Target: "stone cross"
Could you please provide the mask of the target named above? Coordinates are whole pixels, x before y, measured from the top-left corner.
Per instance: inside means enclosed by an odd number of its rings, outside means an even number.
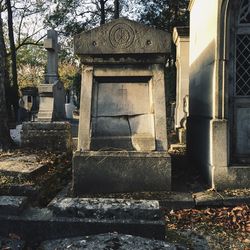
[[[56,31],[52,29],[47,31],[47,37],[44,41],[44,47],[47,51],[48,58],[47,61],[47,72],[45,75],[45,83],[52,84],[56,81],[58,80],[58,56],[59,48],[60,48],[58,44],[58,36]]]

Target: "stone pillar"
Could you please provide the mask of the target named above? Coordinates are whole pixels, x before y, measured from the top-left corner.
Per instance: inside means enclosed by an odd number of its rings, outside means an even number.
[[[176,66],[177,70],[176,91],[176,99],[175,122],[175,128],[182,128],[183,126],[183,119],[186,119],[187,113],[186,115],[185,108],[185,100],[189,94],[189,28],[187,27],[175,27],[173,33],[173,40],[176,46]]]
[[[80,108],[80,116],[79,127],[79,131],[81,131],[81,136],[79,136],[78,143],[78,150],[87,151],[91,150],[90,149],[90,145],[91,129],[90,125],[91,117],[91,102],[92,96],[93,76],[93,67],[91,66],[86,66],[88,67],[83,66],[82,69],[81,99]]]
[[[154,66],[153,64],[153,79],[152,77],[153,85],[153,98],[154,102],[155,122],[155,130],[156,147],[157,151],[164,151],[168,150],[167,135],[167,129],[166,112],[166,108],[165,87],[164,65],[159,65],[155,64]]]

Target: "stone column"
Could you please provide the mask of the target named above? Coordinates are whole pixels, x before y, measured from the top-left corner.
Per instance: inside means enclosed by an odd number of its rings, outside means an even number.
[[[155,64],[154,66],[153,64],[153,79],[152,77],[153,85],[153,100],[155,116],[155,128],[156,150],[159,151],[168,151],[167,133],[166,108],[165,87],[164,66]]]
[[[90,135],[91,129],[90,125],[91,117],[91,103],[92,97],[93,75],[93,67],[91,66],[83,66],[82,69],[81,99],[80,108],[80,114],[79,129],[78,150],[85,151],[89,151],[90,149],[90,141],[91,133]]]
[[[179,128],[183,127],[183,119],[186,119],[185,108],[185,102],[188,98],[187,97],[189,94],[189,28],[187,27],[175,27],[173,33],[173,40],[176,46],[176,66],[177,70],[176,89],[176,99],[175,122],[175,128]]]

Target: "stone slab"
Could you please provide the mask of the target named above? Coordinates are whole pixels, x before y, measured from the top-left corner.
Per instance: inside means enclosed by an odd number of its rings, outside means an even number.
[[[164,190],[166,191],[171,189],[171,157],[165,152],[133,152],[119,151],[115,152],[109,151],[86,151],[84,152],[76,151],[73,157],[73,189],[75,194],[79,196],[88,193],[106,193],[125,192],[148,191],[159,191]]]
[[[112,219],[104,220],[95,219],[62,217],[54,216],[52,212],[48,209],[43,209],[33,208],[25,211],[19,216],[4,216],[0,213],[0,235],[5,236],[12,232],[17,235],[18,235],[23,239],[30,242],[35,242],[67,237],[74,237],[88,235],[108,233],[111,232],[115,232],[123,234],[131,234],[136,236],[140,236],[157,239],[165,239],[165,223],[161,220],[155,221]]]
[[[196,206],[200,207],[213,206],[223,206],[223,199],[221,195],[219,195],[219,193],[213,190],[209,190],[207,191],[195,193],[193,195],[195,202]]]
[[[244,196],[240,197],[240,196],[238,197],[223,197],[223,205],[226,206],[230,207],[232,206],[236,206],[240,204],[245,204],[250,205],[250,196]]]
[[[48,205],[51,210],[52,210],[55,215],[65,217],[95,218],[96,219],[132,219],[149,220],[153,221],[156,220],[160,220],[163,218],[163,214],[159,207],[159,201],[150,200],[133,200],[125,199],[91,198],[71,198],[68,197],[56,199]]]
[[[48,168],[48,166],[43,164],[39,163],[36,155],[32,154],[31,155],[23,156],[14,156],[6,158],[0,159],[0,174],[1,174],[5,176],[21,177],[28,178],[36,176],[39,174],[44,173]]]
[[[165,241],[153,240],[140,237],[136,236],[128,235],[113,233],[108,234],[104,234],[96,235],[81,237],[74,238],[60,239],[52,241],[47,241],[42,243],[39,249],[43,250],[60,249],[88,249],[88,250],[107,249],[133,250],[135,249],[140,250],[153,249],[164,250],[168,250],[187,249],[178,247],[173,244],[168,243]]]
[[[191,193],[181,193],[177,192],[175,193],[170,193],[167,198],[166,196],[164,199],[160,200],[159,201],[160,206],[166,208],[164,209],[173,210],[186,209],[195,208],[195,202],[193,197]]]
[[[21,213],[26,205],[27,205],[27,197],[21,196],[0,196],[0,214],[3,215],[17,215]]]
[[[171,37],[169,33],[147,26],[138,23],[124,18],[120,18],[112,21],[106,24],[86,32],[83,32],[79,34],[74,36],[74,50],[77,55],[117,54],[130,54],[153,53],[163,54],[170,53],[171,49]]]

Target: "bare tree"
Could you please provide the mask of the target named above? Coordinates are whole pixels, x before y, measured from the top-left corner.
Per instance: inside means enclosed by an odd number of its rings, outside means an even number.
[[[13,105],[15,113],[15,117],[17,120],[18,106],[18,97],[19,99],[18,92],[17,72],[16,57],[16,51],[14,34],[13,29],[13,19],[11,2],[10,0],[6,0],[6,4],[8,15],[8,30],[10,46],[11,64],[11,74],[12,78],[11,97],[10,95],[11,100],[11,104]]]
[[[9,80],[8,74],[7,59],[6,47],[5,46],[3,32],[3,23],[1,15],[1,9],[0,12],[0,148],[3,149],[8,149],[11,145],[11,139],[9,130],[8,125],[8,119],[6,102],[5,93],[5,88],[6,82],[10,81]],[[2,7],[2,2],[0,2],[0,7]]]

